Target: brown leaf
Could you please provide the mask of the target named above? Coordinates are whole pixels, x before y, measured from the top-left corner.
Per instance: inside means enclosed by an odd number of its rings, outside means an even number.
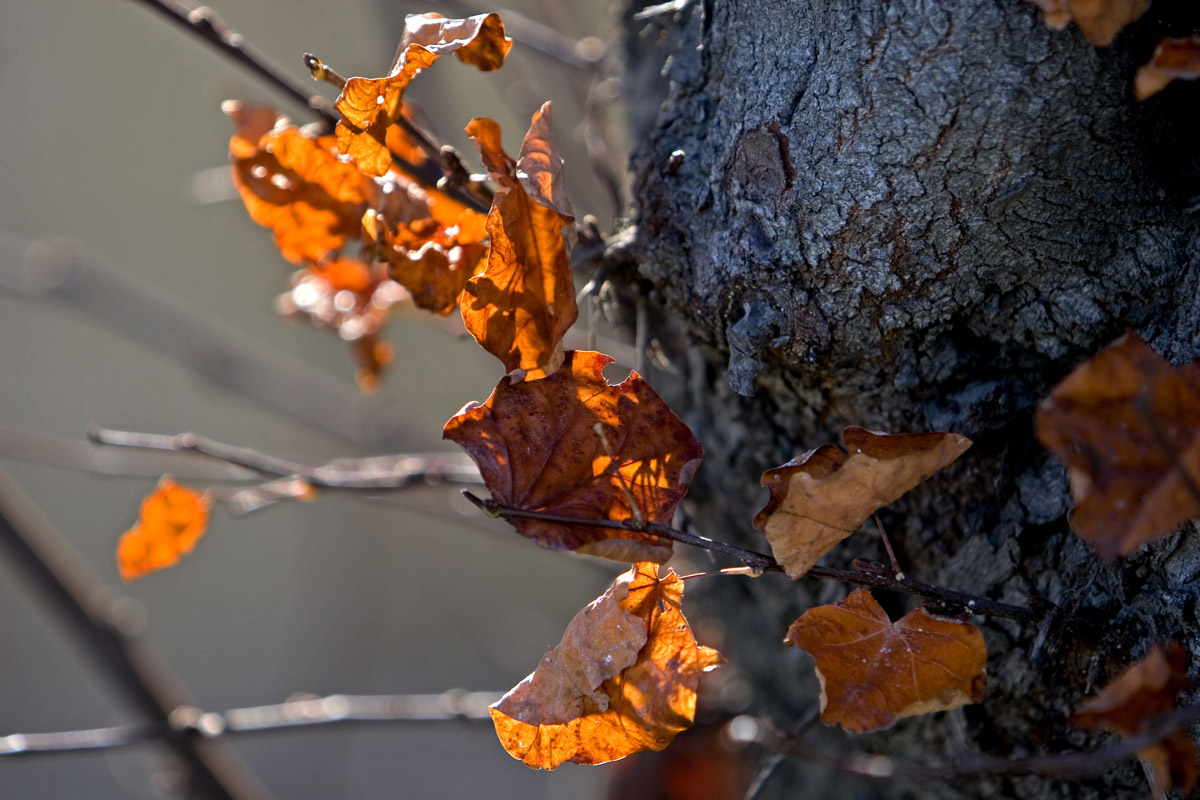
[[[1150,6],[1152,0],[1028,0],[1042,9],[1044,23],[1051,29],[1062,30],[1072,21],[1076,22],[1087,39],[1096,47],[1109,45],[1124,27],[1140,18]]]
[[[486,71],[499,68],[511,45],[511,39],[505,37],[503,24],[496,13],[478,15],[463,19],[446,19],[435,14],[411,15],[406,18],[406,30],[388,76],[375,79],[356,77],[348,79],[334,106],[343,116],[337,127],[337,143],[342,153],[350,155],[359,168],[368,175],[383,176],[392,166],[392,158],[387,146],[388,138],[400,135],[389,131],[403,113],[403,93],[419,71],[432,65],[440,56],[453,53],[462,61]]]
[[[1137,100],[1144,100],[1163,89],[1174,79],[1194,80],[1200,77],[1200,34],[1185,38],[1164,37],[1156,48],[1150,62],[1140,67],[1135,77],[1134,89]]]
[[[498,187],[486,224],[492,241],[485,270],[467,282],[461,305],[464,324],[478,343],[504,363],[506,370],[523,369],[532,378],[553,372],[562,361],[562,338],[578,317],[573,277],[562,229],[574,221],[561,178],[561,159],[550,135],[550,106],[548,102],[534,116],[518,161],[514,163],[500,148],[500,129],[491,119],[477,118],[468,125],[467,132],[480,148],[482,158]]]
[[[856,531],[878,509],[889,504],[961,455],[972,443],[964,437],[953,433],[893,434],[874,433],[857,427],[846,427],[841,437],[850,457],[834,445],[824,445],[763,473],[760,483],[771,491],[768,505],[754,517],[754,527],[765,533],[775,557],[792,579],[802,576],[838,543]]]
[[[143,500],[138,523],[120,537],[117,549],[117,561],[122,581],[129,582],[152,572],[172,566],[185,554],[190,553],[205,531],[208,517],[209,502],[206,496],[187,487],[176,484],[170,476],[165,476],[159,483],[155,490]]]
[[[570,351],[559,371],[541,380],[516,382],[504,377],[484,405],[469,404],[446,423],[443,435],[463,447],[475,461],[493,498],[499,503],[530,510],[602,520],[630,520],[634,514],[623,486],[627,488],[647,521],[668,524],[703,456],[703,449],[687,427],[635,371],[621,385],[609,385],[601,373],[611,357],[589,351]],[[665,561],[671,554],[671,542],[634,530],[617,530],[515,517],[509,520],[519,532],[545,547],[583,552],[624,561]],[[594,427],[600,423],[616,460],[610,458]]]
[[[1042,444],[1066,463],[1071,492],[1076,504],[1070,519],[1075,532],[1106,558],[1127,555],[1142,544],[1167,535],[1184,522],[1200,515],[1200,504],[1188,481],[1194,486],[1200,471],[1200,364],[1174,368],[1162,359],[1135,334],[1130,332],[1065,377],[1040,406],[1035,417],[1035,435]]]
[[[337,253],[346,243],[359,237],[363,212],[377,194],[376,186],[352,164],[340,160],[331,138],[313,135],[296,127],[269,108],[248,106],[236,101],[223,103],[223,110],[233,118],[236,128],[230,144],[234,182],[252,219],[275,232],[275,242],[285,259],[294,263],[322,260]]]
[[[893,624],[868,591],[857,590],[840,603],[811,609],[791,624],[784,642],[805,649],[814,659],[821,688],[820,705],[823,722],[855,733],[889,728],[900,718],[956,708],[982,699],[986,682],[986,648],[980,630],[971,624],[934,617],[917,608]]]
[[[458,307],[465,282],[480,269],[487,253],[485,216],[438,192],[428,190],[406,179],[400,178],[391,183],[380,210],[368,210],[363,219],[364,232],[374,240],[380,257],[389,263],[389,276],[409,290],[416,305],[444,316]]]
[[[1173,643],[1168,652],[1160,645],[1154,645],[1143,659],[1127,668],[1096,695],[1082,703],[1073,716],[1073,722],[1081,728],[1108,730],[1127,738],[1150,732],[1159,718],[1176,710],[1179,692],[1191,685],[1187,675],[1185,654],[1179,643]],[[1186,795],[1195,786],[1200,769],[1197,765],[1200,755],[1195,744],[1184,730],[1176,730],[1164,739],[1138,751],[1140,756],[1153,767],[1155,788],[1160,795],[1174,786]]]
[[[656,564],[643,561],[616,579],[607,591],[580,612],[568,626],[560,643],[548,651],[537,669],[493,706],[491,712],[498,736],[508,753],[531,767],[551,770],[567,760],[582,764],[603,764],[642,750],[662,750],[677,733],[693,725],[699,676],[720,664],[720,654],[697,643],[680,609],[684,583],[671,571],[660,581]]]

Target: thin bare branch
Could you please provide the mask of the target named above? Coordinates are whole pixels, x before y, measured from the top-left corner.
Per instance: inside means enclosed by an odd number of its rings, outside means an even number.
[[[502,696],[502,692],[474,692],[452,690],[436,694],[425,694],[294,696],[283,703],[232,709],[221,712],[206,712],[191,706],[177,707],[166,722],[47,733],[18,733],[0,737],[0,757],[125,748],[153,741],[177,741],[197,738],[212,739],[237,735],[278,732],[296,728],[348,723],[381,722],[481,721],[490,719],[489,707]]]
[[[390,490],[441,483],[457,483],[478,484],[482,482],[477,469],[467,456],[455,453],[404,454],[358,458],[339,458],[323,464],[312,465],[242,447],[227,444],[190,433],[166,435],[93,428],[88,433],[89,439],[97,444],[121,447],[196,454],[215,459],[266,475],[301,479],[311,485],[329,489]]]
[[[275,350],[216,323],[184,302],[147,287],[125,275],[81,254],[75,246],[63,240],[31,240],[0,232],[0,290],[60,302],[115,327],[219,383],[314,426],[365,447],[399,449],[425,438],[414,431],[403,414],[380,400],[362,395],[356,388],[298,358]]]
[[[186,689],[144,639],[122,626],[118,603],[101,581],[89,570],[68,542],[54,529],[10,476],[0,469],[0,544],[22,576],[32,582],[77,636],[73,638],[89,650],[89,663],[97,665],[146,724],[167,725],[174,709],[191,702]],[[214,798],[266,798],[267,793],[232,752],[203,747],[191,737],[170,740],[170,749],[186,768],[190,785],[200,796]]]
[[[622,521],[579,517],[518,508],[482,499],[463,489],[463,496],[490,516],[534,519],[565,524],[620,530],[635,530],[737,558],[747,565],[762,571],[782,571],[782,567],[770,556],[733,545],[682,531],[653,521],[639,526],[631,520]],[[833,580],[924,597],[963,609],[966,613],[1010,618],[1030,622],[1037,622],[1045,613],[1030,607],[1013,605],[905,578],[858,571],[841,570],[818,565],[811,568],[805,576]]]

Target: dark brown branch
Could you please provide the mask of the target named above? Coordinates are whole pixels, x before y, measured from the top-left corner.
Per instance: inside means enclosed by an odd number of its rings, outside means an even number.
[[[93,428],[88,431],[88,438],[96,444],[161,451],[199,454],[266,475],[288,478],[299,478],[314,486],[331,489],[390,490],[447,482],[477,484],[482,482],[478,471],[468,457],[456,453],[402,454],[355,459],[343,458],[314,466],[250,449],[227,444],[190,433],[164,435]]]
[[[165,353],[178,362],[234,390],[307,423],[365,447],[401,449],[423,439],[396,408],[364,395],[348,383],[315,368],[311,363],[274,350],[220,326],[185,303],[154,290],[81,254],[72,244],[62,240],[30,240],[0,232],[0,290],[53,300],[88,314]]]
[[[421,722],[467,720],[490,720],[489,706],[501,698],[502,692],[471,692],[452,690],[438,694],[357,695],[303,696],[277,704],[233,709],[222,712],[205,712],[190,706],[176,709],[169,722],[116,726],[96,729],[41,733],[21,733],[0,737],[0,756],[18,756],[124,748],[154,741],[170,742],[197,738],[212,739],[236,735],[277,732],[302,727],[369,722]]]
[[[746,565],[762,571],[783,571],[781,566],[771,556],[652,522],[639,526],[629,521],[594,519],[516,508],[480,498],[463,489],[463,495],[480,509],[492,516],[535,519],[558,523],[647,533],[736,558]],[[814,565],[808,572],[807,576],[834,580],[929,598],[953,606],[960,606],[969,613],[1009,618],[1031,622],[1039,620],[1044,614],[1029,607],[1013,605],[909,579],[858,571],[849,571]]]
[[[168,725],[173,710],[190,702],[189,694],[145,640],[122,630],[110,593],[90,571],[62,536],[45,520],[17,484],[0,469],[0,544],[22,575],[32,582],[75,634],[74,640],[80,642],[138,715],[150,725]],[[260,798],[268,795],[232,753],[203,747],[192,738],[178,737],[168,742],[170,749],[183,764],[192,788],[200,796],[212,798]]]

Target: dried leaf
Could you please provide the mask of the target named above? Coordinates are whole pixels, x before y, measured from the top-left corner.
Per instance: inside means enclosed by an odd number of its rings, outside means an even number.
[[[292,263],[315,262],[336,254],[346,243],[359,237],[363,212],[377,194],[376,186],[352,164],[340,160],[332,138],[313,135],[298,128],[269,108],[248,106],[236,101],[223,103],[223,111],[233,118],[236,128],[230,144],[234,182],[252,219],[274,231],[276,244],[285,258]]]
[[[986,648],[980,630],[971,624],[934,617],[917,608],[893,624],[868,591],[857,590],[840,603],[811,609],[791,624],[784,642],[805,649],[814,659],[821,688],[820,705],[823,722],[855,733],[890,728],[899,718],[952,709],[982,700],[986,681]]]
[[[874,433],[857,427],[846,427],[841,437],[850,457],[834,445],[824,445],[763,473],[760,483],[771,491],[768,505],[754,517],[754,527],[765,533],[774,555],[790,577],[799,578],[838,543],[856,531],[878,509],[889,504],[961,455],[972,443],[964,437],[953,433],[893,434]]]
[[[1137,100],[1144,100],[1163,89],[1174,79],[1194,80],[1200,77],[1200,35],[1195,35],[1185,38],[1165,37],[1156,48],[1150,62],[1139,68],[1135,77],[1134,90]]]
[[[647,521],[668,524],[704,454],[701,446],[688,429],[635,371],[621,385],[609,385],[601,373],[611,357],[589,351],[570,351],[561,369],[545,379],[516,381],[506,376],[483,405],[469,404],[447,423],[443,435],[463,447],[476,463],[495,501],[528,510],[596,519],[625,521],[635,517],[625,490],[626,486]],[[519,532],[548,548],[578,551],[618,560],[663,562],[671,556],[671,542],[634,530],[610,529],[532,519],[510,519]],[[616,459],[611,459],[594,428],[599,423]]]
[[[1154,645],[1143,659],[1127,668],[1095,696],[1084,702],[1073,716],[1074,724],[1090,730],[1108,730],[1127,738],[1149,732],[1159,718],[1176,710],[1179,692],[1190,686],[1183,648],[1174,642],[1168,652],[1159,645]],[[1195,744],[1185,730],[1176,730],[1164,739],[1139,751],[1139,756],[1153,767],[1155,789],[1160,795],[1174,786],[1186,795],[1195,786],[1200,769],[1197,765],[1200,755]]]
[[[379,340],[380,331],[391,314],[392,307],[406,298],[407,294],[397,283],[387,278],[382,268],[374,269],[355,259],[340,259],[297,271],[293,276],[291,289],[276,300],[276,308],[284,317],[305,319],[313,325],[334,329],[342,339],[350,344],[360,367],[356,377],[362,389],[369,391],[377,387],[380,374],[392,358],[392,346]]]
[[[403,112],[403,93],[418,72],[432,65],[440,56],[453,53],[462,61],[486,71],[499,68],[511,45],[511,39],[505,37],[503,24],[496,13],[478,15],[463,19],[446,19],[435,14],[411,15],[406,18],[406,30],[391,69],[386,77],[374,79],[355,77],[348,79],[334,106],[343,115],[336,130],[338,149],[352,157],[358,168],[368,175],[382,176],[392,168],[392,157],[387,146],[388,138],[401,135],[390,131]]]
[[[129,582],[152,572],[172,566],[185,554],[190,553],[205,531],[208,517],[209,502],[206,496],[187,487],[176,484],[170,476],[166,476],[159,483],[155,490],[143,500],[138,523],[120,537],[117,549],[117,561],[122,581]]]
[[[466,131],[476,142],[492,178],[499,185],[486,224],[492,242],[485,270],[468,281],[461,303],[464,324],[478,343],[502,361],[508,371],[523,369],[533,378],[553,372],[562,361],[562,338],[578,317],[573,278],[562,230],[574,220],[561,178],[561,159],[550,135],[550,107],[548,102],[535,114],[523,144],[520,159],[515,163],[501,150],[499,126],[487,118],[474,119]]]
[[[1035,434],[1039,441],[1067,464],[1070,489],[1076,505],[1070,518],[1076,533],[1106,558],[1127,555],[1142,544],[1165,536],[1185,521],[1200,516],[1200,503],[1195,490],[1200,471],[1200,363],[1174,368],[1162,359],[1135,334],[1130,332],[1065,377],[1040,406],[1035,417]]]
[[[536,769],[553,769],[565,761],[587,764],[606,763],[643,750],[662,750],[677,733],[693,725],[699,676],[721,663],[717,651],[697,644],[680,608],[684,583],[671,571],[660,581],[656,564],[646,562],[636,564],[570,622],[559,645],[549,650],[536,670],[493,706],[491,713],[500,740],[509,754]]]
[[[1045,26],[1055,30],[1064,30],[1071,21],[1075,21],[1086,38],[1097,47],[1109,45],[1124,27],[1140,18],[1150,6],[1152,0],[1028,0],[1042,9]]]
[[[408,180],[400,179],[390,183],[381,210],[368,210],[363,219],[364,232],[375,241],[379,256],[389,263],[389,276],[409,290],[415,305],[445,316],[458,307],[465,284],[481,267],[487,253],[485,216],[438,192],[429,191]]]

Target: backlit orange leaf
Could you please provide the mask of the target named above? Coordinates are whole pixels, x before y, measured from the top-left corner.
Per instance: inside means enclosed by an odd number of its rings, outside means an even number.
[[[1194,80],[1200,77],[1200,34],[1184,38],[1165,37],[1156,48],[1150,62],[1140,67],[1135,77],[1134,89],[1137,100],[1144,100],[1166,87],[1174,79]]]
[[[1095,46],[1108,46],[1124,27],[1140,18],[1150,6],[1152,0],[1028,0],[1042,9],[1044,24],[1054,30],[1064,30],[1071,21],[1075,21],[1086,38]]]
[[[487,253],[485,216],[440,193],[428,191],[410,181],[401,179],[390,183],[381,210],[368,210],[363,219],[364,232],[376,242],[377,253],[389,263],[389,275],[408,290],[417,306],[445,316],[457,308],[466,281],[480,269]]]
[[[868,591],[857,590],[840,603],[811,609],[791,624],[784,642],[804,649],[814,658],[821,687],[820,704],[822,721],[856,733],[889,728],[900,718],[956,708],[982,700],[986,683],[986,648],[980,630],[971,624],[934,617],[917,608],[893,624]]]
[[[209,502],[206,496],[187,487],[176,484],[168,475],[162,479],[154,491],[143,500],[138,523],[120,537],[117,549],[117,561],[122,581],[129,582],[152,572],[172,566],[185,554],[190,553],[205,531],[208,517]]]
[[[1142,544],[1167,535],[1186,520],[1200,517],[1200,504],[1188,484],[1200,481],[1200,362],[1173,368],[1134,334],[1128,333],[1063,379],[1039,408],[1035,417],[1035,434],[1040,442],[1067,464],[1070,489],[1076,504],[1070,519],[1075,532],[1106,558],[1130,554]]]
[[[548,651],[537,669],[493,706],[491,712],[498,736],[508,753],[531,767],[551,770],[567,760],[582,764],[603,764],[643,750],[663,750],[676,734],[692,725],[700,676],[722,662],[717,651],[697,644],[680,607],[684,583],[671,571],[660,581],[656,563],[637,563],[570,622],[559,644]]]
[[[377,192],[374,184],[353,165],[340,159],[331,137],[313,135],[295,127],[286,119],[268,108],[247,106],[237,101],[227,101],[222,109],[233,118],[236,128],[230,144],[234,182],[252,219],[274,231],[276,244],[285,258],[294,263],[317,261],[336,254],[349,241],[356,241],[360,235],[362,214]]]
[[[511,45],[499,16],[495,13],[478,15],[463,19],[446,19],[434,14],[407,16],[404,35],[388,75],[376,79],[357,77],[348,79],[334,106],[343,115],[336,132],[340,152],[350,155],[361,170],[369,175],[382,176],[392,167],[392,158],[387,146],[388,137],[401,136],[389,130],[402,114],[404,91],[417,73],[433,64],[440,56],[453,53],[462,61],[485,71],[499,68]]]
[[[293,275],[292,288],[277,299],[276,308],[284,317],[305,319],[314,325],[333,328],[344,341],[349,343],[359,365],[357,380],[364,391],[376,388],[380,374],[392,358],[392,346],[379,340],[380,332],[394,305],[407,298],[407,294],[401,286],[387,277],[382,266],[374,269],[355,259],[341,259],[323,263],[298,271]]]
[[[626,521],[635,516],[625,491],[626,487],[647,521],[668,524],[703,456],[703,449],[687,427],[635,371],[622,384],[609,385],[601,373],[611,357],[589,351],[570,351],[560,371],[538,381],[502,379],[484,405],[468,404],[446,424],[443,435],[463,447],[477,464],[494,501],[524,509],[593,519]],[[634,530],[617,530],[515,517],[509,520],[519,532],[545,547],[582,552],[625,561],[665,561],[671,554],[671,542]],[[614,459],[594,429],[600,424]]]
[[[563,231],[574,220],[562,179],[562,161],[550,135],[550,107],[548,102],[535,114],[523,144],[520,158],[514,163],[500,148],[500,129],[491,119],[477,118],[468,125],[467,132],[480,148],[483,161],[498,186],[486,224],[492,240],[485,271],[468,281],[461,304],[464,324],[479,344],[502,361],[508,371],[523,369],[533,378],[553,372],[562,361],[562,337],[578,317],[572,273]]]
[[[1129,667],[1097,694],[1082,704],[1072,718],[1076,725],[1086,729],[1110,730],[1126,738],[1149,732],[1161,717],[1175,710],[1179,693],[1189,685],[1184,651],[1178,643],[1173,643],[1167,652],[1159,645],[1153,646],[1145,658]],[[1139,756],[1152,767],[1154,786],[1159,797],[1173,786],[1186,795],[1195,786],[1199,771],[1200,752],[1186,730],[1176,730],[1163,739],[1138,751]]]
[[[834,445],[824,445],[762,474],[761,483],[771,491],[768,505],[754,517],[754,527],[765,533],[774,555],[790,577],[799,578],[838,543],[860,528],[876,510],[894,501],[965,452],[972,443],[964,437],[953,433],[893,434],[874,433],[857,427],[846,427],[841,437],[850,456]]]

